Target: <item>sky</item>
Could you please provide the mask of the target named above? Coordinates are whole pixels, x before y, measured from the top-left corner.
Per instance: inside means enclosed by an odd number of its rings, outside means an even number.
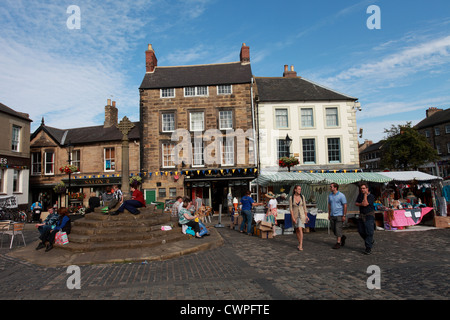
[[[33,121],[31,127],[32,132],[38,128],[44,116],[46,125],[63,129],[99,125],[104,122],[104,107],[108,99],[116,100],[120,119],[126,116],[136,122],[139,118],[139,87],[145,74],[145,54],[148,44],[152,44],[160,66],[192,65],[239,61],[240,48],[244,42],[249,46],[252,71],[255,76],[264,77],[282,76],[284,65],[293,65],[298,75],[332,89],[359,99],[362,110],[357,112],[357,127],[364,129],[360,142],[366,139],[376,142],[385,137],[384,129],[409,122],[414,125],[425,118],[428,107],[450,108],[450,0],[395,0],[314,0],[245,1],[227,0],[139,0],[127,1],[105,0],[0,0],[0,102],[17,111],[28,113]]]

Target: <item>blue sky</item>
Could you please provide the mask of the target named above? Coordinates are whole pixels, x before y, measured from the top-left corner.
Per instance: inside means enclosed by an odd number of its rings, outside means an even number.
[[[359,0],[280,1],[190,0],[179,1],[163,0],[108,1],[78,0],[0,0],[0,102],[18,111],[29,113],[33,121],[32,132],[38,127],[43,116],[47,125],[62,128],[70,128],[102,124],[104,119],[104,107],[108,98],[118,101],[119,119],[126,115],[132,120],[138,120],[139,102],[139,86],[145,73],[145,50],[150,42],[153,46],[160,66],[185,65],[238,61],[241,44],[246,43],[250,48],[252,71],[255,76],[282,76],[284,65],[293,65],[298,75],[359,99],[363,110],[357,113],[358,128],[364,129],[361,142],[365,139],[376,141],[384,137],[383,129],[410,121],[414,124],[425,118],[425,110],[430,107],[450,108],[450,0],[415,1]],[[73,4],[80,8],[80,29],[69,29],[67,8]],[[381,29],[369,29],[366,22],[373,14],[366,9],[374,4],[380,8]]]

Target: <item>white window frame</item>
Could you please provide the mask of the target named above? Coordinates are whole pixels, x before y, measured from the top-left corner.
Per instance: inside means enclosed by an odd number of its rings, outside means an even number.
[[[20,152],[20,148],[21,132],[21,127],[16,125],[12,125],[11,145],[11,151],[16,152]]]
[[[204,96],[208,96],[209,94],[208,86],[192,86],[190,87],[184,87],[184,96],[187,97],[193,97]],[[202,91],[204,88],[206,92],[202,92]]]
[[[21,191],[21,181],[22,171],[20,170],[14,169],[13,172],[13,193],[20,193]]]
[[[115,170],[116,163],[115,159],[116,159],[115,151],[115,147],[105,147],[104,150],[104,172],[114,172]],[[107,158],[106,151],[107,149],[112,150],[114,150],[114,157],[111,157],[111,152],[109,158]],[[108,169],[106,168],[106,164],[109,159],[110,163],[110,168],[114,168],[112,169]],[[113,162],[111,161],[112,159],[113,161]]]
[[[328,163],[333,164],[342,163],[342,139],[339,137],[328,137],[326,141],[327,151],[327,159]],[[330,154],[331,150],[330,149],[330,145],[329,140],[332,139],[338,139],[339,143],[339,161],[335,160],[330,160]]]
[[[219,130],[224,130],[233,129],[233,111],[231,110],[221,110],[223,111],[219,111]],[[230,126],[224,126],[222,125],[226,125],[229,120],[229,122]],[[225,114],[230,114],[230,116],[224,117]]]
[[[274,111],[275,128],[278,129],[288,129],[289,127],[289,108],[276,108]],[[286,113],[285,115],[281,114],[276,114],[281,111],[285,111]],[[284,126],[282,122],[283,121],[285,121],[280,117],[285,117],[285,119],[286,125]]]
[[[301,107],[300,110],[300,128],[309,128],[307,129],[314,128],[315,126],[315,121],[314,112],[314,108],[312,107]],[[304,119],[308,119],[310,117],[311,119],[311,125],[305,125],[304,122],[305,122]],[[309,115],[303,114],[303,111],[307,111],[305,110],[310,110],[311,112],[311,114]]]
[[[305,137],[306,138],[302,138],[302,160],[303,164],[307,165],[310,164],[316,164],[317,162],[317,155],[316,140],[315,138],[311,138]],[[305,152],[312,152],[311,150],[307,150],[305,151],[305,140],[312,140],[314,149],[313,148],[314,156],[314,161],[305,161]]]
[[[54,175],[55,173],[55,154],[52,150],[52,152],[46,152],[48,151],[44,152],[44,174],[47,175]],[[50,162],[47,161],[47,154],[51,154],[52,156],[52,158]],[[51,172],[48,172],[47,169],[47,165],[51,165],[52,167],[50,168],[52,168]]]
[[[340,120],[339,117],[339,108],[336,106],[332,106],[328,107],[325,107],[325,127],[330,128],[335,128],[339,127]],[[329,114],[329,111],[333,111],[331,110],[336,110],[336,113],[334,114]],[[329,120],[333,120],[334,123],[335,120],[335,124],[329,124]]]
[[[162,167],[165,168],[174,168],[175,166],[175,147],[176,147],[175,143],[169,142],[163,142],[161,145],[161,155]],[[168,146],[172,146],[169,154],[166,153],[166,147],[170,147]]]
[[[201,139],[194,139],[192,157],[193,157],[192,162],[192,167],[202,167],[205,165],[204,160],[204,146],[205,148],[204,141]]]
[[[81,172],[81,151],[79,150],[73,150],[70,155],[71,163],[69,164],[76,166],[78,170],[77,173]],[[74,155],[77,155],[77,158],[75,159]]]
[[[232,94],[232,85],[217,85],[217,95],[228,95]]]
[[[162,127],[161,128],[162,132],[174,132],[175,130],[175,113],[171,113],[165,112],[167,113],[162,113],[161,118]],[[165,116],[171,116],[172,118],[173,119],[164,120]],[[172,124],[172,128],[170,128],[170,124]],[[165,124],[168,123],[168,125]]]
[[[42,173],[42,153],[40,152],[31,152],[31,175],[41,175]],[[39,170],[37,171],[35,171],[35,166],[38,166]],[[35,155],[40,157],[38,158],[40,159],[35,159]]]
[[[175,96],[175,88],[161,88],[160,91],[160,98],[174,98]]]
[[[201,132],[205,130],[204,112],[202,111],[193,111],[189,113],[189,127],[191,132]],[[200,114],[202,115],[201,124],[201,129],[198,129],[197,126],[193,126],[193,120],[192,118],[193,114]],[[196,119],[194,119],[194,121],[199,121]],[[192,128],[195,127],[195,129]]]
[[[234,137],[230,139],[222,139],[221,144],[221,165],[224,166],[234,166],[235,161],[234,150]]]

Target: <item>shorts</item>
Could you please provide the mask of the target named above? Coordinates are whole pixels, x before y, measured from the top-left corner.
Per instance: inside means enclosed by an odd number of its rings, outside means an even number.
[[[330,225],[333,232],[336,237],[342,237],[343,233],[343,225],[342,216],[333,216],[331,217],[330,218]]]

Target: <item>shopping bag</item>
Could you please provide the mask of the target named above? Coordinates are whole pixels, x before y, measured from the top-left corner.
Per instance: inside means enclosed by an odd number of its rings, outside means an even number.
[[[64,245],[68,244],[69,242],[68,237],[66,232],[60,231],[55,235],[55,244]]]

